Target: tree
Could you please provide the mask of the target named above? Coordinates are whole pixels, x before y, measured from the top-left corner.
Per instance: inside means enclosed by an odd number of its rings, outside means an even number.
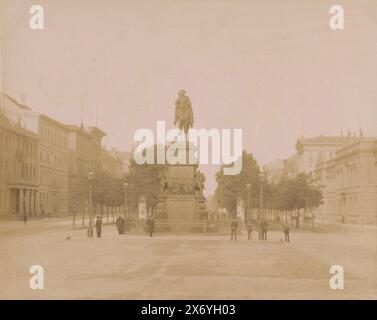
[[[87,174],[83,174],[69,175],[69,213],[76,214],[83,210],[89,198],[89,186]]]
[[[302,173],[292,178],[285,177],[276,184],[270,185],[270,193],[268,197],[268,204],[273,208],[285,210],[294,210],[296,213],[296,227],[299,227],[300,209],[314,209],[323,203],[323,194],[319,187],[314,185],[311,180],[311,176],[303,173]]]
[[[125,179],[129,186],[129,190],[128,197],[131,207],[137,208],[141,194],[147,196],[147,206],[150,208],[155,208],[157,204],[158,198],[160,191],[160,173],[167,165],[149,164],[142,164],[140,165],[135,162],[133,158],[131,158],[129,167],[129,171]],[[157,144],[152,147],[155,148],[154,153],[155,157],[157,157]],[[158,163],[156,158],[154,163]],[[142,152],[146,152],[146,148],[145,150]]]
[[[223,168],[227,166],[232,166],[232,164],[228,165],[223,165],[216,174],[217,187],[214,196],[217,203],[220,207],[226,208],[228,212],[235,214],[236,211],[237,199],[243,199],[247,205],[248,193],[246,186],[247,184],[251,184],[250,197],[251,207],[259,207],[259,195],[260,183],[259,179],[260,169],[257,162],[251,153],[243,151],[242,156],[242,169],[239,175],[223,175]]]
[[[111,175],[103,171],[100,171],[95,173],[93,181],[93,205],[99,205],[102,207],[103,205],[110,206],[119,206],[124,204],[123,180],[117,179]]]
[[[114,177],[103,171],[98,171],[94,173],[94,178],[92,182],[92,196],[93,206],[99,205],[102,207],[103,205],[110,206],[118,206],[124,203],[123,181]],[[87,174],[81,174],[71,175],[69,178],[69,209],[74,215],[85,209],[85,204],[88,204],[89,198],[89,182]]]

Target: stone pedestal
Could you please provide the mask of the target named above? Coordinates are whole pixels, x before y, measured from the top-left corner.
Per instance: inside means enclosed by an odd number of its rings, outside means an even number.
[[[207,213],[205,205],[205,198],[203,194],[204,178],[203,174],[199,172],[197,164],[188,164],[167,165],[165,172],[161,176],[161,188],[155,218],[161,220],[167,220],[167,231],[182,231],[183,229],[187,231],[193,231],[198,227],[194,224],[197,222],[203,222],[207,217]]]

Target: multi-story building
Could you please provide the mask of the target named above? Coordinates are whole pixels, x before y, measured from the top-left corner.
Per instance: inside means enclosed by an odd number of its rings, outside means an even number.
[[[347,136],[340,135],[340,136],[321,136],[313,138],[306,138],[302,137],[297,140],[295,146],[296,152],[289,157],[283,160],[276,160],[264,166],[269,180],[275,183],[283,177],[293,177],[301,173],[309,174],[313,172],[317,163],[320,161],[331,159],[335,154],[338,149],[357,141],[362,137],[362,132],[360,131],[359,135],[348,133]]]
[[[112,148],[112,149],[108,151],[114,156],[122,160],[122,169],[123,175],[129,172],[129,168],[130,162],[132,155],[132,153],[128,151],[122,151],[115,148]]]
[[[39,139],[39,166],[38,193],[39,191],[38,202],[39,212],[43,215],[50,216],[68,214],[68,179],[69,163],[68,140],[68,130],[63,124],[47,116],[34,111],[28,107],[5,95],[5,102],[3,108],[5,116],[14,122],[18,122],[26,129],[36,134]]]
[[[358,135],[349,133],[345,136],[331,137],[302,138],[297,140],[296,147],[297,152],[283,161],[283,165],[278,161],[265,166],[266,172],[271,182],[276,182],[283,177],[293,177],[300,173],[311,174],[314,182],[321,187],[323,194],[323,204],[314,211],[317,220],[325,222],[368,223],[377,223],[377,139],[364,137],[361,130]]]
[[[324,204],[318,208],[316,213],[322,220],[350,223],[375,223],[377,215],[377,139],[361,137],[355,142],[337,150],[332,158],[328,160],[321,161],[317,164],[313,175],[316,181],[322,188],[324,196]]]
[[[82,173],[86,174],[91,171],[96,172],[100,171],[102,168],[102,138],[107,134],[97,127],[89,127],[70,125],[66,125],[66,127],[69,132],[68,136],[69,144],[69,170],[70,174],[75,174]]]
[[[69,209],[70,213],[76,213],[80,210],[82,210],[84,205],[88,198],[88,182],[87,174],[90,172],[98,172],[102,170],[102,147],[101,145],[103,136],[105,136],[105,133],[97,127],[91,127],[85,128],[81,123],[81,126],[69,125],[66,127],[69,132],[68,136],[69,146]]]
[[[39,186],[41,213],[48,216],[64,215],[68,214],[68,181],[69,163],[68,140],[68,131],[64,125],[57,121],[44,115],[39,116],[38,130],[40,141],[40,145],[39,149],[40,155],[40,177]]]
[[[39,172],[38,151],[38,138],[36,134],[27,130],[21,126],[21,122],[13,123],[6,118],[0,108],[0,219],[8,219],[22,216],[25,214],[32,217],[38,215],[39,210],[38,205],[38,176]]]
[[[347,136],[343,136],[343,134],[340,136],[321,136],[313,138],[299,138],[296,143],[295,147],[297,151],[297,173],[310,173],[314,171],[316,163],[323,160],[327,160],[334,156],[335,151],[344,146],[352,143],[358,141],[359,137],[354,133],[352,136],[349,131]],[[360,137],[362,134],[360,131]]]
[[[90,126],[85,129],[91,136],[92,137],[91,141],[91,145],[90,149],[91,153],[91,165],[92,171],[96,172],[101,170],[102,168],[101,158],[102,144],[102,138],[107,134],[96,126]]]
[[[92,136],[85,130],[83,126],[79,127],[74,125],[70,125],[66,127],[69,131],[68,139],[69,143],[69,175],[75,175],[79,173],[83,173],[85,174],[93,170],[91,156],[92,158],[91,145]]]
[[[124,175],[123,168],[123,160],[115,153],[108,151],[105,147],[103,148],[102,149],[101,156],[101,160],[102,170],[107,173],[113,177],[117,179],[122,179]]]

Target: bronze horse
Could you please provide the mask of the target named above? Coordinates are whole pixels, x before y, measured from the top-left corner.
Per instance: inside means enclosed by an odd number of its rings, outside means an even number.
[[[178,125],[178,126],[181,131],[182,129],[186,136],[187,136],[188,130],[193,127],[194,121],[193,115],[193,111],[190,98],[189,97],[185,95],[185,91],[184,90],[180,90],[178,94],[179,95],[175,103],[175,116],[174,125]]]

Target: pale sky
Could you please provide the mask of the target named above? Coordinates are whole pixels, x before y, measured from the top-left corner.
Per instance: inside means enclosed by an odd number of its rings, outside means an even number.
[[[253,153],[261,165],[294,154],[294,143],[303,130],[304,136],[337,135],[348,130],[357,131],[360,123],[365,135],[377,137],[377,0],[329,1],[325,0],[195,1],[168,1],[42,0],[38,1],[14,0],[0,0],[3,83],[4,92],[19,100],[23,100],[32,108],[66,123],[79,124],[81,116],[81,92],[83,92],[84,124],[95,125],[97,108],[97,124],[109,135],[104,141],[107,146],[130,150],[135,130],[147,127],[155,131],[157,120],[164,120],[172,127],[175,100],[179,89],[184,88],[192,100],[196,128],[242,128],[244,148]],[[36,2],[44,7],[45,30],[33,31],[29,28],[29,7]],[[345,13],[345,30],[334,31],[329,28],[329,9],[332,4],[343,5]],[[215,186],[214,174],[219,167],[205,166],[204,170],[207,177],[206,194],[213,193]]]

